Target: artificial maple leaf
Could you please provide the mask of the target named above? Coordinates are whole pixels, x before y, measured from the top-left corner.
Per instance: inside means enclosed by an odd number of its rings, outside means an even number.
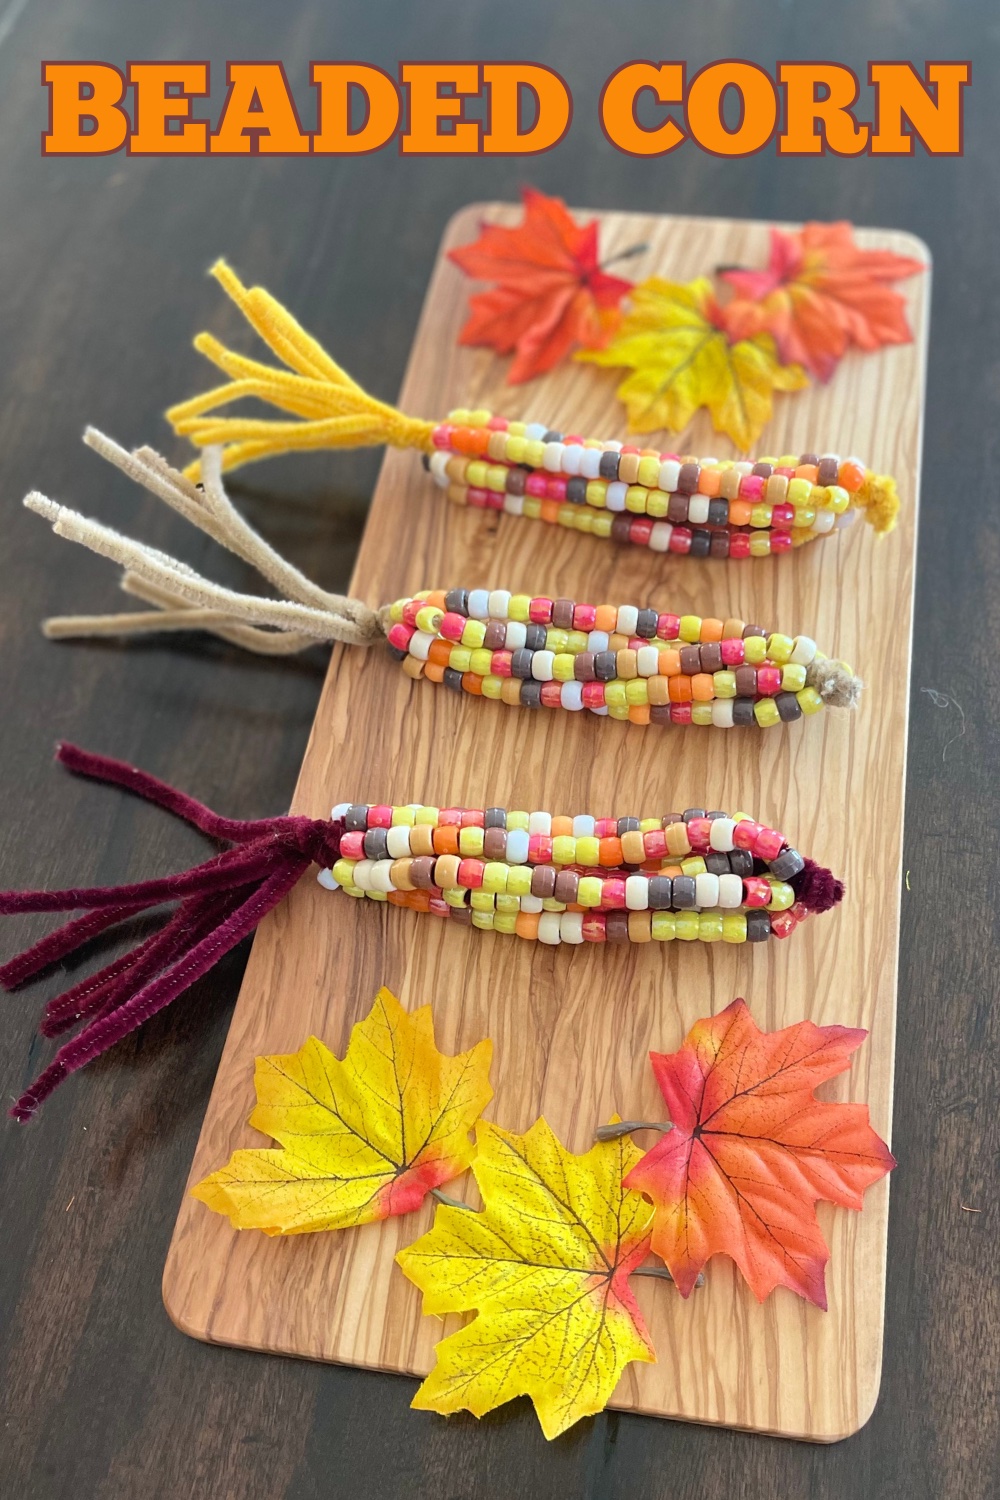
[[[437,1345],[437,1364],[417,1393],[412,1406],[447,1414],[465,1408],[479,1416],[520,1395],[530,1395],[546,1437],[552,1439],[582,1417],[603,1410],[628,1362],[656,1358],[627,1278],[648,1254],[652,1209],[641,1195],[623,1187],[623,1177],[641,1154],[628,1138],[598,1144],[581,1157],[567,1151],[542,1119],[521,1136],[481,1122],[473,1169],[484,1203],[484,1212],[439,1206],[432,1230],[396,1256],[406,1275],[423,1290],[425,1314],[477,1311],[475,1319]]]
[[[798,390],[809,382],[799,365],[781,366],[773,339],[766,333],[734,340],[727,319],[727,310],[720,307],[706,278],[680,284],[653,277],[633,289],[629,310],[607,348],[580,353],[577,358],[604,366],[628,366],[633,371],[620,383],[617,393],[626,406],[632,431],[683,430],[700,407],[707,407],[717,430],[726,433],[744,451],[750,448],[771,415],[774,390]]]
[[[493,289],[471,296],[470,315],[459,336],[460,344],[491,347],[501,354],[517,353],[506,378],[509,384],[520,383],[549,370],[577,346],[594,347],[606,341],[618,319],[618,305],[633,283],[602,271],[598,263],[598,219],[578,226],[561,200],[526,187],[522,193],[525,210],[524,221],[515,229],[483,222],[477,241],[449,252],[449,257],[469,276],[498,283]]]
[[[870,1126],[867,1105],[817,1102],[813,1087],[848,1068],[851,1055],[868,1033],[863,1030],[802,1021],[770,1034],[758,1030],[743,999],[737,999],[719,1015],[696,1022],[678,1052],[650,1057],[674,1127],[630,1171],[625,1184],[648,1195],[655,1207],[652,1248],[666,1263],[682,1295],[687,1297],[707,1259],[720,1252],[732,1257],[760,1301],[781,1284],[826,1309],[825,1264],[830,1257],[814,1212],[819,1199],[861,1210],[864,1190],[896,1165],[886,1145]]]
[[[493,1044],[487,1039],[459,1056],[446,1057],[435,1048],[430,1006],[406,1013],[389,990],[382,988],[367,1018],[353,1028],[344,1061],[340,1061],[314,1036],[295,1054],[257,1058],[255,1079],[258,1103],[250,1117],[251,1125],[280,1143],[281,1149],[237,1149],[229,1163],[200,1182],[191,1192],[215,1211],[228,1215],[235,1228],[257,1228],[271,1234],[293,1234],[348,1227],[409,1212],[420,1206],[427,1192],[466,1170],[475,1150],[468,1133],[493,1093],[487,1080]]]
[[[748,338],[766,330],[773,335],[783,362],[800,364],[824,382],[829,379],[846,350],[852,345],[870,352],[886,345],[912,342],[904,299],[889,284],[927,269],[922,261],[883,250],[863,250],[854,243],[852,225],[847,222],[807,224],[794,234],[772,228],[770,259],[766,269],[757,271],[731,267],[720,274],[740,295],[726,307],[733,331]]]

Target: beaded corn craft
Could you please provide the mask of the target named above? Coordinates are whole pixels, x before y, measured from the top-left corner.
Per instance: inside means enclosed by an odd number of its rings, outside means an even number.
[[[204,450],[200,489],[147,448],[130,454],[90,428],[85,442],[259,572],[283,592],[283,599],[266,599],[222,589],[162,552],[127,539],[34,492],[24,503],[52,523],[56,532],[124,565],[123,588],[158,606],[152,613],[62,618],[45,622],[47,634],[58,637],[199,628],[266,655],[300,649],[321,640],[367,645],[384,639],[409,676],[512,705],[583,710],[637,724],[754,725],[765,727],[815,713],[825,705],[854,706],[862,685],[845,664],[825,657],[809,637],[787,635],[736,619],[701,618],[627,605],[599,605],[488,589],[425,591],[375,611],[360,600],[325,593],[272,551],[233,508],[221,484],[221,450]]]
[[[842,898],[842,885],[790,846],[783,835],[739,812],[732,817],[698,808],[651,819],[551,816],[547,813],[408,806],[341,804],[333,809],[332,821],[343,824],[339,859],[319,877],[326,887],[445,917],[462,924],[548,943],[690,941],[742,943],[787,937],[812,910],[826,910]]]
[[[294,814],[255,820],[230,819],[131,765],[62,743],[56,759],[76,774],[119,787],[176,815],[228,848],[186,871],[123,886],[0,891],[0,914],[55,912],[78,914],[0,967],[0,987],[14,990],[122,922],[165,905],[175,908],[159,930],[140,937],[135,947],[48,1001],[39,1030],[48,1038],[79,1027],[11,1108],[13,1117],[26,1121],[59,1084],[165,1008],[254,930],[315,863],[325,886],[444,916],[455,922],[548,943],[680,941],[755,942],[788,936],[810,912],[827,911],[842,899],[843,887],[829,871],[800,856],[782,834],[747,817],[694,809],[657,818],[550,817],[547,813],[341,803],[327,819]]]
[[[738,462],[689,456],[560,433],[544,423],[511,421],[485,410],[453,411],[443,423],[412,418],[365,393],[263,288],[245,288],[229,267],[220,260],[212,271],[263,341],[288,367],[283,370],[233,353],[207,332],[198,335],[194,345],[230,377],[230,382],[175,406],[167,413],[176,430],[201,448],[224,443],[224,469],[290,450],[384,445],[419,449],[433,478],[456,504],[498,510],[677,555],[723,558],[763,557],[784,552],[832,532],[860,510],[877,532],[892,530],[900,504],[893,479],[871,473],[859,459],[812,453]],[[289,421],[220,416],[217,409],[245,397],[257,397],[295,418]]]

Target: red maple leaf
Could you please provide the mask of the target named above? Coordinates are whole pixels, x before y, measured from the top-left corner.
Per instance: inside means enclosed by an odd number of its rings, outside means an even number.
[[[766,269],[757,271],[731,267],[720,274],[739,294],[726,310],[735,337],[750,337],[765,330],[774,336],[783,363],[799,363],[821,380],[828,380],[847,349],[852,346],[871,352],[885,345],[912,342],[904,300],[889,284],[926,269],[923,262],[888,251],[860,249],[855,243],[850,222],[810,223],[794,234],[772,228],[770,261]]]
[[[651,1247],[667,1264],[682,1296],[688,1296],[709,1257],[721,1253],[732,1257],[760,1301],[781,1284],[826,1309],[825,1266],[830,1256],[814,1212],[820,1199],[861,1210],[864,1190],[895,1166],[891,1153],[869,1124],[868,1106],[816,1101],[813,1087],[848,1068],[850,1057],[868,1033],[863,1030],[803,1021],[773,1033],[759,1032],[743,999],[737,999],[719,1015],[696,1022],[678,1052],[650,1057],[674,1127],[628,1173],[625,1184],[646,1194],[656,1207]]]
[[[598,219],[579,226],[561,201],[526,187],[522,193],[525,211],[523,222],[514,229],[483,222],[477,241],[449,252],[449,257],[469,276],[498,283],[492,289],[474,294],[470,300],[470,315],[459,336],[460,344],[492,347],[500,354],[516,353],[506,380],[513,385],[548,371],[576,347],[601,347],[618,321],[618,306],[633,283],[602,271],[598,262]]]

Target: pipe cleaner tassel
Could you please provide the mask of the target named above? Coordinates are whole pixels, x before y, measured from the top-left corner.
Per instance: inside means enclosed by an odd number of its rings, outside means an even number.
[[[138,913],[170,902],[178,905],[161,930],[47,1004],[40,1027],[41,1034],[52,1038],[82,1021],[83,1025],[10,1109],[12,1118],[26,1122],[63,1079],[97,1058],[184,992],[256,928],[264,916],[280,903],[314,861],[326,868],[338,857],[343,823],[291,815],[248,821],[225,818],[163,782],[124,763],[60,743],[56,757],[70,772],[120,787],[167,810],[230,848],[186,872],[124,886],[0,893],[0,914],[52,911],[85,912],[0,967],[0,986],[12,991],[104,931]]]

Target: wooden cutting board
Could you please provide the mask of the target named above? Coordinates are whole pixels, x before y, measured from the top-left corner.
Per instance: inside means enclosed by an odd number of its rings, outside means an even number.
[[[294,810],[320,817],[339,801],[518,807],[639,817],[689,805],[744,809],[786,832],[800,848],[845,877],[848,895],[838,912],[811,920],[788,941],[755,946],[692,945],[555,949],[328,892],[309,879],[259,929],[191,1170],[191,1183],[226,1162],[233,1148],[266,1144],[248,1125],[255,1055],[293,1051],[313,1032],[338,1053],[384,983],[410,1008],[432,1001],[438,1044],[449,1054],[494,1039],[492,1119],[522,1132],[542,1113],[570,1149],[583,1151],[609,1114],[656,1119],[661,1111],[646,1053],[677,1049],[693,1021],[745,995],[759,1024],[771,1030],[804,1018],[870,1029],[849,1073],[825,1088],[826,1097],[867,1101],[876,1130],[890,1136],[909,665],[928,290],[927,275],[905,283],[915,342],[870,356],[850,355],[829,384],[778,399],[759,452],[851,452],[897,477],[904,507],[897,531],[881,540],[864,524],[781,559],[731,563],[674,559],[514,518],[448,506],[412,452],[385,456],[352,585],[372,605],[427,587],[498,587],[754,620],[815,636],[824,650],[850,660],[867,682],[860,712],[829,711],[782,731],[642,728],[559,711],[524,712],[409,680],[384,651],[335,648],[294,800]],[[625,1372],[612,1406],[829,1442],[855,1432],[871,1415],[880,1383],[889,1182],[868,1191],[863,1215],[821,1204],[819,1217],[831,1250],[826,1314],[780,1289],[760,1306],[725,1259],[709,1263],[705,1286],[684,1303],[666,1282],[634,1283],[660,1360]],[[228,1221],[185,1194],[163,1277],[167,1312],[182,1330],[203,1340],[419,1376],[432,1368],[434,1344],[460,1321],[421,1317],[419,1296],[392,1259],[431,1225],[433,1201],[415,1215],[356,1230],[279,1239],[231,1230]],[[505,387],[505,360],[456,345],[470,287],[443,251],[475,237],[480,216],[512,223],[520,210],[496,204],[466,208],[446,228],[400,398],[405,411],[434,418],[461,404],[544,421],[559,430],[625,438],[614,373],[570,363],[528,386]],[[765,264],[769,229],[761,223],[608,213],[601,216],[602,256],[645,242],[629,274],[687,280],[723,263]],[[702,414],[674,444],[681,452],[736,454]],[[925,246],[903,233],[863,230],[859,242],[930,260]],[[294,302],[293,309],[350,369],[351,353]],[[457,1189],[477,1203],[472,1177]]]

